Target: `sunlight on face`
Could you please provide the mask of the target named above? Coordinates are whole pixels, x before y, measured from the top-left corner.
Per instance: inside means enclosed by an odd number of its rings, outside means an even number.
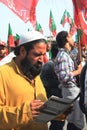
[[[43,63],[43,58],[46,52],[46,44],[42,42],[43,43],[39,43],[35,44],[34,48],[31,50],[29,52],[28,56],[31,61],[33,64],[38,61]]]

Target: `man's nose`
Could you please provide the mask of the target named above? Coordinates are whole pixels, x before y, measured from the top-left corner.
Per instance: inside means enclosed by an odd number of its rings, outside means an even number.
[[[40,57],[39,55],[39,61],[42,62],[43,62],[44,56],[45,55],[41,55]]]

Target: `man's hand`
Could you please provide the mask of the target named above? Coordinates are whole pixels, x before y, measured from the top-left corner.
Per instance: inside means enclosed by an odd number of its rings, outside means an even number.
[[[64,113],[66,116],[70,114],[74,109],[73,108],[73,104],[70,105],[70,106]]]
[[[38,116],[40,112],[40,109],[43,105],[45,103],[40,100],[33,100],[30,104],[31,111],[32,113],[32,117],[34,118]]]
[[[59,116],[54,119],[55,120],[64,121],[67,117],[74,109],[73,108],[73,104],[71,104],[69,108]]]

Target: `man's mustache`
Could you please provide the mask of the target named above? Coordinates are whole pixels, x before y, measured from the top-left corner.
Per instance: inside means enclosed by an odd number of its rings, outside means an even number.
[[[43,63],[38,61],[35,65],[37,67],[41,67]]]

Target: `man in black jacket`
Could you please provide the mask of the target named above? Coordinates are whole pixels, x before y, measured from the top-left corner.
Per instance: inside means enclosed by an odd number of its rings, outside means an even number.
[[[84,102],[85,98],[85,81],[86,75],[87,71],[86,73],[87,67],[87,61],[85,65],[86,66],[84,66],[80,75],[80,82],[81,88],[80,101],[79,100],[80,107],[82,111],[86,116],[86,122],[87,120],[87,108]]]

